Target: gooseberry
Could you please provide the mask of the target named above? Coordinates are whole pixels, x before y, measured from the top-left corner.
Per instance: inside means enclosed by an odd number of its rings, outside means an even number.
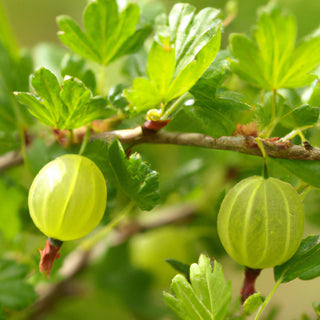
[[[228,192],[223,201],[218,216],[218,234],[223,245],[228,254],[238,263],[253,269],[262,269],[276,266],[281,264],[288,260],[296,251],[302,239],[304,224],[304,210],[302,202],[299,195],[291,185],[276,178],[265,178],[257,176],[253,176],[243,180],[237,184]]]
[[[61,156],[50,162],[42,168],[35,178],[30,188],[28,201],[31,218],[39,230],[50,238],[62,241],[73,240],[80,238],[88,234],[98,225],[102,218],[106,207],[107,193],[106,183],[103,174],[94,162],[83,156],[72,154]]]

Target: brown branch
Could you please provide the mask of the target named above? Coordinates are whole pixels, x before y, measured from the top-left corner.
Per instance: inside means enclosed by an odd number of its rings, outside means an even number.
[[[43,319],[44,315],[52,310],[60,299],[72,293],[72,288],[71,284],[74,277],[81,273],[87,266],[106,252],[107,248],[117,246],[123,243],[135,234],[162,227],[168,225],[185,223],[193,219],[198,208],[191,203],[182,205],[162,210],[153,215],[147,217],[142,220],[138,220],[122,226],[117,230],[112,231],[107,238],[97,243],[93,248],[88,251],[78,249],[70,253],[64,260],[63,267],[59,270],[59,274],[64,278],[60,282],[53,284],[49,284],[45,286],[41,285],[37,290],[39,294],[39,298],[34,305],[31,314],[29,314],[29,320]]]
[[[162,144],[168,144],[186,146],[190,146],[213,149],[234,151],[246,154],[258,156],[262,156],[261,152],[256,142],[254,137],[234,136],[224,136],[217,138],[197,133],[179,133],[162,131],[154,132],[143,130],[142,127],[137,127],[132,129],[120,130],[106,132],[93,136],[92,139],[104,139],[108,141],[118,138],[120,142],[128,144],[132,146],[145,143]],[[267,139],[262,140],[265,151],[268,156],[277,158],[288,159],[313,160],[320,161],[320,148],[307,148],[297,145],[292,145],[290,141],[284,142],[278,139]]]
[[[23,159],[21,153],[17,151],[11,151],[13,152],[9,152],[1,156],[0,157],[0,172],[2,172],[12,167],[19,165],[23,163]]]

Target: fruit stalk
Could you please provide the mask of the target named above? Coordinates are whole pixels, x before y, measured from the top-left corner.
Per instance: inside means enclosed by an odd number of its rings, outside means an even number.
[[[255,282],[261,271],[261,269],[254,269],[247,267],[245,269],[245,277],[243,286],[241,290],[242,303],[244,303],[247,298],[256,292],[255,289]]]
[[[39,265],[39,268],[40,272],[48,277],[50,274],[51,269],[54,261],[59,258],[59,251],[63,243],[62,241],[56,239],[50,238],[48,238],[44,250],[40,250],[41,257]]]

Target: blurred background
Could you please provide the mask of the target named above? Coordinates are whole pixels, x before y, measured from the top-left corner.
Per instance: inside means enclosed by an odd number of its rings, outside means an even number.
[[[88,1],[84,0],[57,0],[53,1],[45,0],[2,0],[11,23],[21,45],[23,46],[30,47],[41,42],[51,42],[59,44],[56,34],[58,29],[55,20],[58,15],[63,14],[70,15],[80,22],[83,9]],[[299,36],[303,36],[313,30],[319,25],[320,8],[320,2],[316,0],[277,0],[281,5],[295,14],[299,28]],[[237,17],[228,28],[227,32],[249,32],[256,19],[256,12],[257,8],[269,2],[266,0],[239,0],[239,11]],[[187,1],[200,9],[209,6],[223,9],[227,1],[223,0],[191,0]],[[167,0],[152,0],[148,1],[151,5],[157,6],[161,3],[168,12],[172,6],[179,1]],[[136,0],[131,2],[141,3],[146,2],[145,0]],[[126,0],[120,0],[119,3],[125,3]]]
[[[136,235],[119,245],[110,248],[89,268],[81,272],[70,284],[67,292],[39,315],[31,319],[57,320],[107,319],[114,320],[171,320],[176,318],[162,301],[162,292],[169,289],[171,279],[176,273],[164,260],[170,258],[190,264],[197,261],[200,253],[204,252],[218,259],[223,265],[226,278],[233,281],[234,298],[238,295],[242,282],[242,268],[226,257],[217,237],[215,222],[223,191],[239,180],[247,176],[260,173],[262,161],[253,157],[228,152],[196,149],[187,147],[161,146],[140,146],[135,150],[142,154],[144,159],[152,163],[152,168],[160,172],[161,194],[167,205],[181,203],[195,203],[202,198],[201,207],[196,218],[192,222],[179,225],[167,226]],[[58,15],[68,14],[81,24],[83,9],[88,1],[82,0],[2,0],[6,13],[21,47],[33,50],[37,66],[49,63],[45,53],[48,47],[44,43],[57,47],[56,52],[65,52],[56,35],[58,28],[55,21]],[[311,302],[320,299],[320,278],[311,282],[297,280],[280,287],[274,297],[269,310],[279,310],[278,320],[299,320],[304,311],[314,319]],[[295,14],[298,25],[298,36],[302,37],[318,27],[320,23],[320,0],[278,0],[280,4]],[[228,34],[235,32],[249,33],[256,20],[257,8],[267,3],[267,0],[239,0],[238,15],[225,30],[222,41],[223,47],[227,47]],[[320,222],[320,192],[314,189],[306,197],[308,222],[305,234],[315,233],[319,234]],[[45,237],[22,232],[20,242],[25,240],[25,253],[33,256],[35,261],[38,253],[33,250],[44,243]],[[273,285],[273,277],[272,270],[265,270],[258,280],[257,287],[264,296],[268,294]],[[173,4],[179,2],[170,0],[144,1],[136,0],[137,3],[148,3],[148,8],[169,11]],[[207,6],[224,8],[227,1],[219,0],[192,0],[188,1],[200,9]],[[62,257],[71,251],[76,244],[66,244],[62,249]],[[21,172],[17,169],[10,172],[10,177],[21,177]],[[145,214],[147,219],[160,213],[156,210]],[[31,228],[26,211],[23,224]],[[118,64],[111,69],[120,73]],[[62,262],[60,260],[54,268],[58,269]],[[119,1],[120,5],[125,5],[125,1]],[[17,319],[24,317],[17,313]],[[52,283],[58,279],[53,276]],[[274,172],[280,169],[273,167]],[[34,281],[38,281],[36,275]]]

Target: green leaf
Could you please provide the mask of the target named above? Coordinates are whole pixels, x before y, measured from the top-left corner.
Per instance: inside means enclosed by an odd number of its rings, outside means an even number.
[[[300,127],[306,126],[313,125],[317,124],[319,118],[319,114],[320,110],[318,107],[312,107],[308,105],[305,105],[298,107],[289,112],[288,115],[284,116],[280,122],[283,126],[288,127],[292,129],[296,129]]]
[[[194,105],[189,106],[185,106],[177,113],[173,119],[167,126],[168,130],[183,132],[189,132],[200,133],[212,136],[213,137],[227,136],[233,134],[236,129],[236,124],[241,123],[247,123],[252,116],[251,107],[248,105],[236,100],[227,99],[222,97],[218,97],[211,100],[206,97],[201,95],[202,100],[196,101]]]
[[[313,304],[312,304],[314,309],[318,316],[320,316],[320,302],[313,302]]]
[[[132,88],[124,90],[123,94],[125,98],[131,102],[131,111],[139,112],[150,109],[156,106],[160,106],[162,100],[160,92],[157,89],[148,79],[140,78],[136,78],[133,82]]]
[[[3,310],[1,304],[0,306],[0,320],[6,320],[6,316]]]
[[[277,94],[276,98],[275,119],[278,127],[273,131],[276,132],[277,128],[282,128],[282,135],[296,129],[301,128],[305,126],[314,125],[318,122],[319,114],[319,108],[306,105],[301,105],[297,107],[295,105],[301,103],[296,95],[297,94],[292,91],[287,90],[284,92],[285,96]],[[262,130],[268,127],[272,122],[273,104],[273,95],[270,91],[264,96],[264,105],[258,105],[255,109],[254,113],[255,113],[257,122]],[[283,131],[284,128],[288,130]]]
[[[89,99],[88,102],[76,109],[72,117],[72,127],[76,128],[87,124],[97,119],[103,119],[111,117],[117,114],[117,110],[112,108],[108,105],[108,101],[104,97],[98,96]]]
[[[170,46],[170,42],[166,43],[162,45],[155,41],[154,41],[149,53],[148,60],[148,64],[147,73],[149,77],[150,81],[154,83],[157,90],[160,93],[162,100],[165,100],[165,94],[167,93],[168,89],[173,77],[175,69],[175,50]]]
[[[295,48],[296,24],[294,17],[281,11],[277,6],[272,4],[261,10],[253,36],[254,41],[243,35],[237,34],[231,35],[230,40],[231,51],[235,59],[232,62],[232,68],[238,75],[251,84],[260,88],[271,90],[282,88],[293,88],[305,86],[311,83],[317,77],[310,74],[320,64],[320,54],[318,49],[320,44],[320,34],[319,30],[307,37]]]
[[[252,85],[257,87],[270,89],[270,85],[266,76],[263,71],[264,67],[264,62],[262,58],[259,53],[259,50],[255,43],[248,37],[244,35],[238,34],[232,34],[229,39],[231,50],[233,55],[238,61],[232,60],[231,66],[234,72],[238,74],[242,78],[248,82]]]
[[[18,189],[13,187],[8,186],[3,179],[0,179],[0,231],[4,237],[8,241],[12,240],[16,237],[19,232],[21,228],[20,213],[21,205],[22,207],[22,202],[26,200],[26,196]]]
[[[124,55],[138,50],[142,45],[144,41],[151,32],[150,26],[137,27],[139,20],[140,13],[138,5],[133,4],[129,4],[122,12],[118,12],[117,0],[97,0],[89,3],[84,12],[84,22],[85,32],[78,26],[76,22],[69,17],[65,16],[58,17],[58,24],[61,30],[58,34],[61,41],[73,51],[80,55],[103,65],[107,65],[114,60]]]
[[[198,264],[192,264],[190,268],[190,276],[191,284],[187,281],[185,277],[181,275],[176,275],[172,281],[171,288],[173,291],[174,295],[164,292],[164,299],[168,306],[174,310],[183,320],[222,320],[226,317],[231,299],[232,292],[231,287],[231,283],[225,281],[221,266],[216,260],[212,271],[211,259],[201,254]]]
[[[81,119],[77,119],[77,114],[81,113],[86,116],[85,108],[83,111],[84,106],[87,105],[92,95],[91,91],[85,87],[83,83],[75,78],[68,78],[64,80],[61,90],[59,85],[59,91],[58,96],[66,107],[61,113],[63,115],[64,121],[63,127],[70,128],[80,127],[82,124],[77,125],[77,121],[76,120],[81,121]]]
[[[28,166],[33,176],[36,176],[41,169],[49,162],[62,155],[66,154],[68,151],[58,143],[54,143],[49,145],[43,139],[39,138],[34,138],[31,145],[27,149],[27,156]]]
[[[219,51],[221,39],[220,25],[221,21],[218,18],[219,10],[211,8],[205,8],[195,15],[195,6],[180,3],[175,5],[171,11],[168,18],[162,14],[157,20],[157,36],[149,52],[147,69],[148,79],[140,78],[134,80],[132,88],[124,92],[125,97],[131,102],[132,110],[139,112],[154,108],[160,107],[161,104],[165,105],[170,101],[186,93],[197,81],[210,65]]]
[[[170,86],[167,95],[167,100],[170,101],[170,100],[180,96],[188,91],[197,81],[205,71],[210,65],[214,59],[219,50],[220,46],[221,37],[220,28],[216,28],[211,34],[211,38],[208,42],[188,65],[178,73],[176,72],[176,76]]]
[[[54,117],[50,111],[50,110],[46,109],[46,106],[36,97],[30,93],[22,92],[15,92],[15,94],[19,102],[24,105],[27,106],[30,113],[31,114],[41,122],[48,126],[55,127],[57,127],[57,123],[55,121]]]
[[[189,92],[199,99],[204,100],[208,99],[209,101],[215,98],[217,90],[223,83],[228,77],[231,73],[229,60],[227,58],[229,55],[229,51],[223,50],[218,53],[216,58],[206,71],[192,88]]]
[[[19,105],[12,95],[12,91],[24,89],[28,88],[29,82],[29,76],[32,66],[32,62],[30,56],[26,53],[19,55],[18,51],[13,53],[16,49],[7,47],[8,43],[3,44],[1,41],[10,41],[10,34],[2,36],[0,43],[0,126],[1,136],[11,137],[16,134],[17,138],[13,140],[18,140],[19,135],[18,134],[21,125],[22,126],[27,127],[31,122],[31,117],[24,107]],[[10,138],[7,142],[2,140],[0,149],[6,149],[6,151],[15,150],[17,146]],[[1,30],[1,28],[6,29],[6,21],[0,21],[0,34],[6,30]],[[1,7],[0,9],[0,17],[1,15]]]
[[[269,158],[268,161],[275,162],[279,164],[290,172],[294,175],[302,180],[307,183],[317,188],[320,188],[320,164],[318,161],[300,160],[292,160],[273,158]]]
[[[67,54],[62,61],[61,70],[62,77],[69,76],[77,78],[83,82],[87,88],[89,88],[93,93],[95,90],[96,86],[96,82],[95,75],[92,70],[86,68],[86,63],[84,59],[80,59],[78,58],[74,55]]]
[[[134,54],[129,56],[125,62],[123,67],[122,70],[123,74],[133,81],[136,78],[146,76],[146,67],[147,55],[148,54],[143,51],[138,54]]]
[[[313,89],[309,99],[308,102],[309,105],[314,106],[320,107],[320,83],[318,80],[313,87]]]
[[[244,312],[248,315],[250,315],[253,313],[260,307],[264,300],[263,296],[262,298],[259,292],[258,292],[251,295],[247,298],[243,304],[243,308]]]
[[[37,294],[32,286],[24,281],[24,279],[28,272],[28,268],[24,265],[18,264],[13,261],[5,260],[0,260],[0,304],[5,307],[10,309],[19,310],[23,309],[34,302],[37,298]]]
[[[5,11],[2,4],[0,4],[0,37],[1,41],[6,49],[12,57],[16,57],[20,54],[18,54],[19,50],[18,44],[10,25]]]
[[[41,99],[41,103],[47,112],[48,115],[50,115],[51,121],[57,125],[58,125],[60,121],[60,117],[63,112],[63,103],[59,96],[60,90],[60,86],[58,80],[54,74],[49,70],[45,68],[40,68],[34,75],[31,82],[33,87]]]
[[[108,100],[110,105],[115,108],[122,111],[124,114],[129,103],[128,102],[123,96],[123,91],[126,87],[126,86],[122,84],[119,84],[115,86],[110,88],[108,95]]]
[[[196,8],[189,4],[177,3],[179,4],[174,5],[170,13],[168,18],[171,38],[173,43],[175,44],[176,68],[176,75],[180,73],[185,67],[195,60],[204,47],[209,43],[213,36],[217,36],[217,30],[220,24],[218,17],[221,11],[213,8],[206,8],[202,10],[197,14],[195,14]],[[213,60],[217,53],[217,52],[209,54],[214,56],[210,63],[203,71],[204,72]]]
[[[190,280],[190,265],[188,265],[174,259],[166,259],[165,261],[172,267],[177,271],[184,275],[189,282]]]
[[[16,132],[9,133],[2,131],[0,131],[0,155],[10,151],[19,149],[20,145],[20,143],[18,139],[18,133]],[[1,128],[1,124],[0,126]]]
[[[285,263],[281,265],[274,268],[274,276],[276,281],[283,283],[291,281],[297,278],[304,280],[308,280],[320,276],[320,243],[319,236],[309,236],[302,241],[297,251],[291,259]]]
[[[159,189],[159,182],[158,178],[159,174],[157,172],[150,169],[149,165],[142,161],[141,156],[137,153],[132,154],[129,158],[127,158],[121,145],[117,140],[114,140],[109,148],[109,160],[115,175],[119,184],[127,195],[130,198],[143,210],[150,210],[158,204],[160,200]]]
[[[310,35],[304,38],[296,48],[292,51],[291,59],[287,61],[286,68],[287,69],[283,76],[282,82],[280,84],[281,87],[301,87],[311,83],[313,80],[317,79],[317,75],[309,74],[317,68],[320,62],[320,54],[318,50],[320,43],[320,28],[314,32]]]
[[[38,95],[38,97],[30,93],[16,92],[15,94],[19,102],[27,106],[30,113],[34,116],[41,122],[49,126],[60,129],[72,129],[80,127],[87,124],[96,119],[101,119],[109,117],[116,114],[116,110],[109,107],[106,99],[98,96],[92,98],[92,93],[81,81],[75,78],[66,77],[61,86],[53,73],[47,69],[41,68],[35,74],[32,80],[32,84]]]
[[[89,142],[83,154],[83,156],[85,156],[92,160],[99,168],[106,178],[111,176],[110,175],[110,171],[112,176],[113,172],[111,167],[107,156],[108,154],[108,146],[104,141],[100,140],[97,139]],[[108,186],[108,193],[110,188]]]
[[[153,29],[151,25],[144,25],[146,26],[137,29],[135,33],[124,42],[122,46],[118,49],[117,56],[113,56],[115,57],[111,60],[113,61],[118,57],[130,54],[136,52],[142,48],[145,41],[152,31]]]

